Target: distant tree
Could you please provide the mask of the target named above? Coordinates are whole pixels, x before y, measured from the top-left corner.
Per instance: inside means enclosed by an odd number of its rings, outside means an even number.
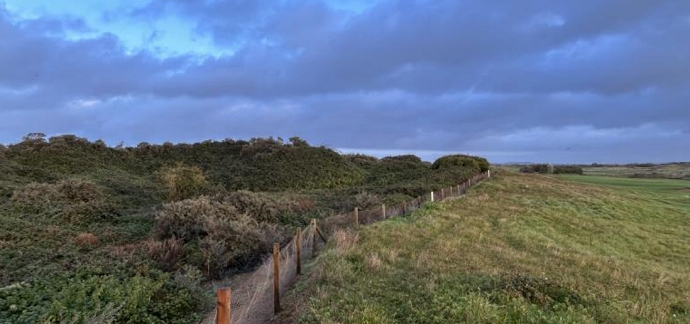
[[[534,165],[529,165],[521,167],[519,171],[523,173],[530,173],[551,174],[558,173],[559,167],[555,167],[551,164],[532,164]]]
[[[300,138],[300,137],[295,136],[289,138],[289,142],[294,146],[299,146],[308,147],[309,145],[307,141]]]
[[[101,149],[103,149],[107,147],[107,145],[103,140],[99,139],[93,143],[94,148]]]
[[[45,142],[45,137],[47,136],[43,133],[38,132],[36,133],[30,133],[23,137],[22,140],[25,142]]]

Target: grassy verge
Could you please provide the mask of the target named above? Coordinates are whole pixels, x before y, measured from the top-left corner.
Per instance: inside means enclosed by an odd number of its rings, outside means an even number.
[[[289,300],[292,320],[308,323],[592,323],[598,322],[615,323],[688,323],[690,317],[690,197],[668,183],[644,182],[612,185],[611,180],[581,177],[578,183],[567,178],[501,173],[489,182],[480,185],[466,197],[428,206],[409,217],[392,220],[352,232],[339,232],[310,269],[309,279],[302,282]]]

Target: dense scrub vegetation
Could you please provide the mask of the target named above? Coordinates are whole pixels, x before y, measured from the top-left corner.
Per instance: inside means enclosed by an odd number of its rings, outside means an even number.
[[[324,217],[356,207],[366,208],[412,198],[444,186],[456,184],[489,167],[485,159],[458,155],[443,158],[432,164],[413,156],[378,158],[361,155],[342,155],[325,147],[314,147],[299,138],[238,140],[210,141],[192,144],[140,144],[135,147],[110,147],[103,142],[67,135],[47,138],[42,134],[30,134],[19,143],[0,147],[0,322],[22,323],[103,322],[128,323],[193,323],[209,306],[210,296],[200,287],[205,281],[255,266],[273,242],[287,241],[295,227],[307,224],[311,218]]]
[[[584,170],[580,167],[576,166],[555,166],[554,169],[553,173],[556,174],[577,174],[582,175]]]
[[[533,164],[529,165],[523,166],[518,170],[523,173],[529,173],[552,174],[578,174],[582,175],[583,171],[582,167],[569,165],[562,165],[540,164]]]

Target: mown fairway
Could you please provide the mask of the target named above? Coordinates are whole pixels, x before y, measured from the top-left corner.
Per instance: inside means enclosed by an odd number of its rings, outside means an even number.
[[[431,205],[410,217],[395,219],[353,232],[341,232],[331,240],[330,245],[310,268],[310,273],[291,296],[296,319],[308,323],[600,323],[690,323],[690,203],[689,182],[653,180],[615,179],[592,177],[552,177],[505,172],[473,189],[466,197]]]
[[[688,207],[688,201],[683,199],[690,197],[690,181],[670,179],[647,179],[627,178],[603,176],[589,176],[567,175],[560,175],[562,177],[572,181],[591,184],[599,185],[621,190],[631,191],[635,191],[645,196],[659,194],[658,198],[663,200],[667,203],[673,204],[676,203],[678,207]],[[681,199],[679,202],[675,200]]]

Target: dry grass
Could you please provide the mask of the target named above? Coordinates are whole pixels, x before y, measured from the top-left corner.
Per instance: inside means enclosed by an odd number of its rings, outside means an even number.
[[[91,248],[99,244],[99,240],[94,234],[88,233],[81,233],[76,236],[74,240],[77,245],[78,246],[83,249],[87,248]]]
[[[172,271],[176,269],[184,254],[183,245],[183,241],[173,237],[165,240],[158,240],[150,239],[144,242],[143,244],[147,251],[147,253],[154,261],[159,268],[165,271]]]
[[[335,231],[333,235],[333,239],[335,243],[335,249],[336,253],[341,255],[346,253],[352,249],[353,249],[359,238],[359,236],[357,232],[353,230],[349,229],[340,229]]]

